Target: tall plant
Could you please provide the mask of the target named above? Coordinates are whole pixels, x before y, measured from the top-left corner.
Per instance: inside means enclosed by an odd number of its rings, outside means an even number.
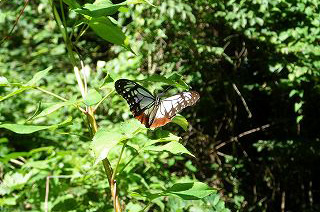
[[[56,1],[51,0],[50,5],[52,8],[53,16],[61,33],[66,47],[69,60],[73,68],[74,77],[76,78],[78,90],[82,97],[78,99],[75,98],[67,99],[40,86],[39,83],[42,79],[48,76],[52,66],[35,74],[31,80],[25,83],[10,83],[11,79],[1,78],[0,84],[5,87],[18,88],[13,91],[5,95],[0,97],[1,102],[25,91],[35,89],[45,94],[55,97],[61,101],[50,106],[41,111],[38,111],[24,123],[4,123],[0,124],[0,128],[4,128],[19,134],[30,134],[42,130],[56,129],[64,126],[73,120],[70,118],[61,123],[52,125],[32,125],[28,123],[41,117],[45,117],[54,112],[66,106],[72,106],[79,110],[86,118],[88,129],[91,136],[91,147],[95,155],[95,164],[102,163],[109,183],[109,192],[113,202],[113,207],[116,212],[122,211],[124,207],[119,196],[119,183],[126,180],[123,172],[139,154],[147,151],[156,152],[161,152],[165,151],[175,154],[186,154],[193,156],[183,145],[178,142],[180,138],[166,131],[160,130],[156,133],[148,137],[148,130],[135,120],[130,120],[108,128],[99,128],[96,118],[96,111],[109,96],[113,91],[113,84],[114,80],[112,76],[107,75],[99,88],[109,87],[109,91],[107,95],[103,96],[99,93],[99,89],[91,88],[88,76],[90,72],[78,51],[76,44],[79,39],[90,28],[101,38],[113,44],[119,45],[131,52],[133,52],[129,44],[128,39],[122,31],[113,17],[117,12],[123,12],[128,10],[128,5],[142,2],[144,1],[126,1],[119,4],[114,4],[110,1],[106,0],[98,0],[92,3],[81,5],[72,0]],[[216,190],[200,182],[188,181],[173,184],[170,188],[159,188],[148,191],[133,192],[136,197],[148,202],[143,210],[147,210],[149,207],[157,198],[165,196],[173,196],[188,200],[201,199],[217,192]],[[171,85],[184,89],[188,87],[181,79],[181,76],[174,74],[168,78],[156,75],[149,77],[145,82],[157,82]],[[110,150],[118,145],[122,146],[114,167],[108,157]],[[122,162],[124,151],[129,148],[137,152],[125,163]],[[73,26],[69,26],[68,12],[78,15],[80,21],[76,21]],[[175,122],[185,129],[188,125],[186,121],[183,117],[179,117]],[[46,198],[44,206],[47,212],[50,208],[48,205],[49,186],[47,186]],[[141,140],[141,134],[147,135]],[[215,199],[215,204],[219,203]]]

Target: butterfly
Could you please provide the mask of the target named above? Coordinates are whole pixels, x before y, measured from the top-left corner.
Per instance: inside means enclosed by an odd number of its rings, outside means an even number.
[[[115,82],[115,88],[118,94],[119,94],[126,100],[129,105],[131,111],[136,119],[137,119],[148,128],[152,129],[163,126],[170,122],[175,115],[179,112],[186,107],[194,105],[198,101],[200,97],[199,93],[195,91],[183,92],[177,94],[173,96],[163,99],[160,98],[160,94],[155,96],[145,88],[133,81],[125,79],[120,79]]]

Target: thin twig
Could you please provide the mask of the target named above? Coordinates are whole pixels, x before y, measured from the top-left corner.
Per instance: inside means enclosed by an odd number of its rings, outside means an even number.
[[[20,11],[20,13],[16,19],[15,22],[8,35],[4,37],[0,43],[0,45],[2,45],[4,41],[8,39],[12,33],[18,22],[20,18],[24,12],[24,11],[30,0],[25,0],[25,2],[24,6]]]
[[[94,108],[94,111],[97,110],[97,109],[102,102],[112,93],[113,93],[114,89],[111,90],[111,91],[98,102]]]
[[[233,137],[230,139],[226,141],[222,142],[217,145],[216,144],[215,150],[217,150],[222,147],[229,143],[234,142],[232,141],[237,141],[238,139],[242,137],[253,133],[259,131],[263,130],[271,126],[269,125],[271,124],[267,124],[265,125],[264,125],[260,127],[255,128],[241,133],[237,136]],[[217,144],[219,142],[218,140]]]
[[[252,116],[252,114],[249,108],[248,107],[248,106],[245,100],[241,94],[237,87],[233,82],[232,85],[234,89],[241,99],[243,104],[245,108],[248,113],[248,118],[251,118]]]
[[[40,87],[35,87],[36,89],[48,94],[57,98],[61,100],[67,102],[65,101],[70,101],[58,95],[44,89]],[[82,108],[79,106],[75,104],[72,105],[74,106],[84,113],[86,113],[86,111]]]
[[[76,176],[71,175],[73,176],[67,175],[61,175],[59,176],[47,176],[46,179],[46,183],[45,198],[44,208],[45,212],[48,212],[48,206],[49,190],[49,184],[50,178],[71,178]]]

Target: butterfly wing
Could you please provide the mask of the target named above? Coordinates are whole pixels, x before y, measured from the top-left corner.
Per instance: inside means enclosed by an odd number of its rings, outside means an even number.
[[[186,107],[194,105],[199,99],[200,97],[199,93],[195,91],[192,91],[188,92],[183,92],[165,99],[161,100],[159,106],[157,107],[157,111],[153,121],[151,125],[150,124],[150,128],[156,128],[164,125],[170,122],[173,117],[183,109]]]
[[[115,88],[118,94],[119,94],[126,100],[129,105],[131,111],[136,119],[137,119],[143,124],[147,126],[147,127],[150,126],[149,121],[149,117],[156,108],[155,103],[155,97],[147,90],[140,85],[130,80],[124,79],[120,79],[115,82]]]

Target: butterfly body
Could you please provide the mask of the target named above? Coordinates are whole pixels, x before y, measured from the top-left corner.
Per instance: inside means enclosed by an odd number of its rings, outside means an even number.
[[[170,122],[173,117],[184,108],[192,105],[196,103],[200,97],[200,96],[196,91],[184,92],[178,94],[164,99],[161,99],[159,95],[155,96],[148,91],[140,85],[130,80],[124,79],[120,79],[115,82],[115,86],[116,90],[128,103],[131,111],[136,119],[137,119],[148,128],[156,128],[164,125]]]

